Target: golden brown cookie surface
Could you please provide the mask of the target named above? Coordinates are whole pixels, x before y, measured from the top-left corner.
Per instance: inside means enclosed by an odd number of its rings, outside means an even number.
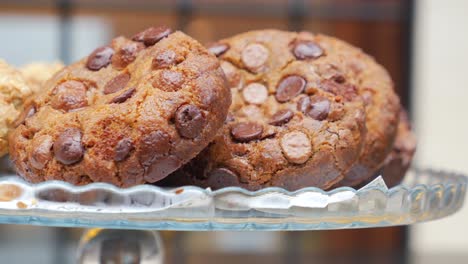
[[[20,123],[10,138],[12,158],[20,174],[34,183],[46,180],[64,180],[74,184],[85,184],[91,182],[107,182],[120,186],[127,186],[160,180],[192,158],[212,140],[224,121],[231,101],[231,96],[218,60],[196,41],[180,32],[174,32],[164,27],[146,29],[132,38],[116,37],[109,45],[98,48],[86,58],[63,69],[45,84],[45,93],[37,98],[30,106],[30,113]]]

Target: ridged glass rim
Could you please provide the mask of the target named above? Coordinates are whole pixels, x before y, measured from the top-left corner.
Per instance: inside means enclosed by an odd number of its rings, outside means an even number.
[[[94,183],[84,186],[77,186],[61,181],[51,181],[35,184],[28,183],[17,177],[0,177],[0,185],[11,184],[21,187],[24,192],[20,198],[9,201],[0,201],[0,223],[14,223],[53,226],[98,227],[134,229],[186,230],[306,230],[373,227],[409,224],[441,218],[454,213],[463,205],[468,178],[462,174],[428,169],[413,169],[403,185],[399,185],[389,189],[383,184],[372,184],[358,190],[351,187],[342,187],[327,191],[312,186],[293,191],[289,191],[275,186],[255,191],[251,191],[238,187],[229,187],[213,191],[194,186],[185,186],[173,188],[166,188],[150,185],[141,185],[123,189],[106,183]],[[119,196],[121,203],[106,205],[76,203],[73,199],[69,202],[41,200],[35,205],[30,201],[38,198],[40,193],[58,189],[73,197],[91,191]],[[134,205],[134,199],[149,194],[160,204],[144,206],[140,204]],[[17,205],[25,194],[29,200],[23,207]]]
[[[346,186],[340,187],[330,190],[325,190],[315,187],[306,187],[293,191],[289,191],[283,188],[277,187],[268,187],[255,191],[251,191],[241,187],[231,186],[233,187],[226,187],[216,190],[212,190],[209,188],[203,188],[196,186],[160,187],[155,185],[147,184],[138,185],[126,188],[121,188],[111,184],[100,182],[92,183],[85,185],[77,186],[64,181],[54,180],[46,181],[39,183],[31,183],[26,181],[18,176],[10,176],[0,176],[0,183],[11,182],[18,183],[39,189],[58,186],[75,192],[82,192],[97,189],[105,189],[120,193],[129,193],[139,191],[155,190],[159,192],[165,192],[178,189],[203,191],[207,194],[217,195],[228,192],[239,192],[246,195],[255,196],[272,192],[278,192],[292,196],[304,192],[317,192],[328,195],[344,191],[350,191],[357,193],[363,189],[363,188],[356,190],[355,188]],[[443,173],[446,177],[451,179],[453,183],[468,184],[468,177],[461,173],[451,172],[440,170],[414,168],[410,170],[417,173],[431,173],[429,174]],[[439,183],[428,185],[422,183],[418,183],[409,187],[403,184],[402,184],[389,188],[384,188],[376,186],[364,187],[367,189],[377,189],[386,192],[390,192],[397,189],[403,189],[408,191],[412,189],[438,185]]]

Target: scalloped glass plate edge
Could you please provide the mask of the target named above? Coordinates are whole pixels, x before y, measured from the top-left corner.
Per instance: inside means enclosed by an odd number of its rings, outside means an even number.
[[[311,187],[292,192],[279,188],[268,188],[253,192],[235,187],[231,187],[213,191],[192,186],[167,189],[149,185],[138,186],[127,189],[120,189],[111,185],[99,183],[76,187],[67,183],[54,181],[37,184],[29,184],[16,177],[0,178],[0,223],[74,227],[94,227],[130,229],[177,230],[313,230],[380,227],[412,224],[446,217],[458,211],[463,205],[466,190],[467,178],[460,174],[441,171],[412,169],[408,174],[403,184],[389,189],[379,186],[357,190],[347,187],[343,187],[329,191]]]

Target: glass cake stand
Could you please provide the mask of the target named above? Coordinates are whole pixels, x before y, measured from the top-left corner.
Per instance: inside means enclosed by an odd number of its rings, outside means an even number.
[[[404,181],[401,185],[388,189],[384,182],[380,177],[359,190],[347,187],[342,187],[329,191],[311,187],[292,192],[277,188],[268,188],[253,192],[241,188],[231,187],[214,191],[191,186],[168,189],[149,185],[142,185],[123,190],[108,184],[98,183],[77,187],[64,182],[52,181],[39,184],[30,184],[17,177],[0,177],[0,223],[71,227],[101,228],[89,231],[83,238],[79,253],[83,263],[87,263],[84,256],[103,256],[106,245],[112,245],[110,252],[120,252],[116,258],[132,257],[132,251],[145,252],[146,256],[161,258],[160,240],[154,230],[317,230],[381,227],[412,224],[446,217],[456,212],[463,206],[466,191],[467,177],[459,174],[442,171],[412,169],[406,176]],[[128,243],[105,243],[105,241],[116,239],[123,242],[122,237],[136,239]],[[89,245],[100,245],[98,250],[94,249]],[[105,229],[126,229],[121,231]]]

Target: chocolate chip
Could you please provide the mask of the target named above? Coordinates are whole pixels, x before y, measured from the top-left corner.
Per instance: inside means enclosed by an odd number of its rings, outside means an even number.
[[[252,43],[254,44],[249,44],[243,51],[242,50],[241,59],[243,63],[249,70],[253,72],[257,72],[262,69],[263,65],[267,62],[269,56],[269,52],[267,48],[266,47],[262,45],[257,43]]]
[[[126,102],[129,99],[133,96],[136,91],[136,89],[135,88],[131,88],[126,91],[119,95],[118,95],[111,100],[110,103],[114,103],[118,104]]]
[[[305,114],[307,113],[307,112],[310,108],[311,102],[310,97],[306,96],[305,96],[301,98],[300,98],[297,104],[297,110]]]
[[[36,112],[36,106],[33,104],[29,104],[31,105],[26,106],[19,116],[15,121],[13,125],[15,126],[13,127],[17,127],[23,124],[24,124],[26,119],[33,116]]]
[[[59,110],[68,111],[84,107],[88,105],[87,92],[87,88],[81,81],[69,80],[71,81],[66,81],[60,84],[53,90],[53,94],[51,100],[51,104],[54,109]]]
[[[244,98],[245,101],[251,104],[258,104],[258,105],[262,104],[267,100],[268,96],[268,91],[266,87],[262,84],[258,83],[251,83],[242,89],[242,94]]]
[[[118,75],[107,83],[104,88],[104,94],[109,94],[114,93],[123,89],[128,83],[130,79],[130,74],[128,73],[123,73]]]
[[[160,69],[167,68],[174,65],[176,61],[176,53],[172,50],[165,50],[157,55],[152,61],[152,68],[155,69]]]
[[[346,82],[346,78],[342,75],[334,75],[332,79],[336,82],[340,84],[342,84]]]
[[[117,51],[112,57],[112,64],[115,68],[120,69],[122,69],[135,60],[138,53],[140,51],[145,47],[142,43],[128,43]]]
[[[114,51],[111,47],[107,46],[106,46],[95,49],[89,56],[86,65],[89,70],[96,71],[110,64]]]
[[[235,186],[239,185],[239,179],[236,173],[226,168],[215,168],[209,173],[207,181],[208,181],[208,186],[214,189],[218,189],[227,186]]]
[[[132,140],[128,138],[124,138],[118,142],[116,148],[115,147],[115,152],[114,161],[119,162],[123,161],[123,160],[127,159],[130,153],[134,148],[134,146]]]
[[[312,148],[311,143],[307,135],[302,132],[298,131],[294,131],[286,134],[281,138],[280,143],[283,153],[288,161],[297,164],[302,164],[308,160],[312,153]]]
[[[327,118],[330,111],[330,107],[331,107],[330,101],[326,98],[321,96],[315,96],[311,98],[307,97],[304,97],[299,100],[297,106],[299,111],[303,112],[306,115],[316,120],[321,121]]]
[[[53,140],[51,136],[47,135],[41,135],[33,139],[32,144],[32,151],[29,158],[29,163],[30,161],[31,166],[39,170],[40,170],[44,169],[45,165],[52,159],[52,152]]]
[[[307,115],[317,120],[321,121],[327,118],[328,115],[330,111],[330,102],[327,98],[321,97],[312,97],[311,102],[311,107],[309,111],[308,110]]]
[[[76,128],[68,128],[59,135],[54,144],[53,147],[55,158],[60,162],[65,165],[69,165],[74,164],[82,160],[85,150],[81,142],[82,134],[80,130]]]
[[[142,42],[147,46],[151,46],[172,33],[171,29],[164,26],[160,26],[158,27],[152,27],[145,30],[135,35],[132,39],[132,40],[140,42]]]
[[[158,130],[152,132],[148,134],[143,135],[141,140],[139,153],[140,161],[143,165],[147,167],[157,158],[165,155],[170,152],[171,144],[171,139],[169,135],[162,131]]]
[[[231,129],[231,134],[235,140],[239,141],[240,142],[248,142],[256,139],[260,139],[262,135],[263,131],[263,126],[257,123],[253,122],[242,122],[234,125]]]
[[[223,54],[230,48],[228,44],[222,43],[212,43],[212,44],[208,46],[208,50],[216,56],[220,56]]]
[[[146,172],[144,178],[147,182],[152,183],[156,182],[162,179],[182,166],[182,162],[176,157],[172,155],[169,155],[169,156],[158,159],[154,161]]]
[[[269,124],[277,126],[280,126],[287,123],[293,118],[294,114],[291,110],[287,109],[283,109],[276,112],[271,118]]]
[[[323,55],[324,53],[323,49],[317,44],[311,41],[301,41],[297,43],[296,44],[293,49],[293,53],[297,59],[301,60],[308,59],[315,59]]]
[[[170,70],[163,70],[160,74],[156,76],[152,83],[153,87],[163,91],[171,92],[178,91],[181,87],[184,82],[184,78],[181,72]]]
[[[197,106],[186,104],[179,107],[176,112],[175,117],[175,124],[179,134],[183,137],[192,139],[198,136],[202,130],[205,125],[206,120],[199,108]]]
[[[324,80],[320,83],[319,88],[325,91],[333,94],[342,96],[346,101],[351,101],[358,96],[357,89],[354,85],[343,83],[345,84],[341,84],[336,82],[332,80]]]
[[[291,75],[282,79],[279,83],[277,87],[276,95],[275,96],[278,102],[283,103],[288,101],[294,98],[300,94],[301,93],[302,93],[305,88],[306,84],[306,80],[303,78],[299,76],[295,75]]]

